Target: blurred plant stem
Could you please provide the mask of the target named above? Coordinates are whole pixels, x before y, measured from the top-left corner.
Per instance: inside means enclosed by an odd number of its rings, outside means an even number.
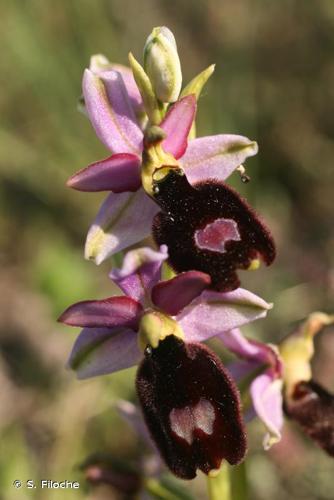
[[[231,493],[232,491],[231,498],[234,500],[248,500],[247,478],[247,474],[246,463],[245,461],[239,465],[230,468],[230,473]]]
[[[224,463],[221,468],[218,474],[214,477],[207,476],[208,495],[210,500],[232,500],[232,494],[230,478],[230,473],[228,465]]]
[[[154,498],[164,500],[175,500],[175,498],[174,494],[170,491],[160,482],[156,479],[152,478],[148,478],[145,482],[145,488],[148,493]]]

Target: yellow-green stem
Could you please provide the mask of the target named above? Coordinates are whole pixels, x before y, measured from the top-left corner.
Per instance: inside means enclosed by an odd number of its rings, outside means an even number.
[[[232,500],[232,496],[230,480],[230,475],[228,466],[225,462],[216,476],[208,476],[207,479],[208,491],[208,495],[210,500]]]
[[[149,478],[145,481],[144,486],[148,493],[150,493],[154,498],[158,498],[162,500],[175,500],[175,498],[174,494],[167,489],[157,480],[153,478]]]
[[[245,461],[237,466],[231,467],[230,472],[230,476],[232,496],[233,500],[248,500],[247,480],[247,476],[246,463]]]

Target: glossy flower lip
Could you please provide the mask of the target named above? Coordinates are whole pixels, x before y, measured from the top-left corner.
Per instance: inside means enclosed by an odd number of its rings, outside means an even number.
[[[164,244],[168,246],[169,254],[169,263],[177,273],[193,269],[210,274],[213,289],[224,291],[236,289],[240,284],[236,269],[248,269],[254,260],[261,258],[267,266],[272,263],[276,254],[274,241],[269,231],[248,204],[233,190],[224,183],[212,180],[196,184],[192,186],[181,172],[172,171],[161,181],[156,183],[156,193],[154,197],[162,209],[155,217],[153,227],[153,236],[158,245]]]
[[[71,176],[67,183],[69,187],[82,191],[110,191],[88,233],[85,248],[85,257],[99,264],[111,255],[136,243],[150,234],[153,218],[158,211],[157,205],[146,195],[141,186],[140,171],[143,148],[143,127],[146,122],[141,119],[143,114],[143,104],[130,69],[120,65],[112,65],[104,56],[98,55],[92,58],[90,68],[85,70],[83,81],[83,92],[86,112],[100,140],[112,154],[106,158],[95,162]],[[163,149],[179,161],[190,183],[194,183],[212,178],[223,180],[235,170],[247,157],[255,155],[258,149],[256,143],[244,137],[236,135],[219,135],[188,140],[188,135],[194,121],[196,110],[196,99],[194,95],[187,95],[178,100],[169,110],[159,126],[167,133],[166,139],[162,143]],[[142,216],[137,215],[142,206]]]
[[[121,269],[114,269],[111,274],[112,279],[126,295],[118,297],[111,297],[101,300],[80,302],[69,307],[58,320],[72,326],[80,326],[84,328],[75,342],[69,361],[69,366],[75,370],[80,379],[109,373],[135,365],[142,359],[142,354],[138,346],[138,330],[141,318],[146,312],[156,308],[172,316],[183,330],[185,342],[202,342],[224,331],[229,331],[260,318],[265,317],[271,305],[251,292],[240,288],[229,293],[211,292],[206,289],[211,279],[204,273],[193,271],[182,273],[171,280],[161,281],[161,266],[168,256],[166,247],[162,247],[158,252],[146,247],[128,252]]]

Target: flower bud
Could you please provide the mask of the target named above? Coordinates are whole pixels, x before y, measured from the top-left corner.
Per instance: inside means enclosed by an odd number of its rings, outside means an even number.
[[[177,51],[175,39],[171,31],[165,27],[156,27],[149,36],[144,47],[144,68],[151,81],[156,97],[162,102],[175,102],[178,98],[180,93],[182,82],[182,76],[180,62]]]

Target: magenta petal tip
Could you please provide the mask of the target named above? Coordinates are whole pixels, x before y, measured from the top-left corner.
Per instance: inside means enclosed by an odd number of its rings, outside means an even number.
[[[66,309],[58,319],[59,322],[72,326],[93,327],[107,327],[124,326],[136,328],[143,307],[136,301],[129,297],[121,296],[119,297],[110,297],[106,299],[98,300],[90,300],[82,301],[72,305]]]
[[[69,178],[66,184],[69,187],[76,190],[88,192],[109,191],[116,193],[127,192],[125,191],[133,192],[139,189],[141,185],[140,172],[140,160],[138,156],[125,153],[119,153],[102,160],[95,162],[87,167],[77,172]]]
[[[210,285],[211,279],[208,274],[197,271],[191,271],[182,273],[175,277],[167,281],[158,282],[152,289],[152,297],[153,303],[169,314],[175,315],[191,302],[194,299],[206,288]]]
[[[179,100],[171,107],[166,116],[160,125],[161,128],[165,131],[167,135],[166,139],[162,143],[163,147],[166,152],[172,154],[177,159],[181,157],[185,152],[187,148],[188,136],[196,114],[196,98],[194,93]]]

